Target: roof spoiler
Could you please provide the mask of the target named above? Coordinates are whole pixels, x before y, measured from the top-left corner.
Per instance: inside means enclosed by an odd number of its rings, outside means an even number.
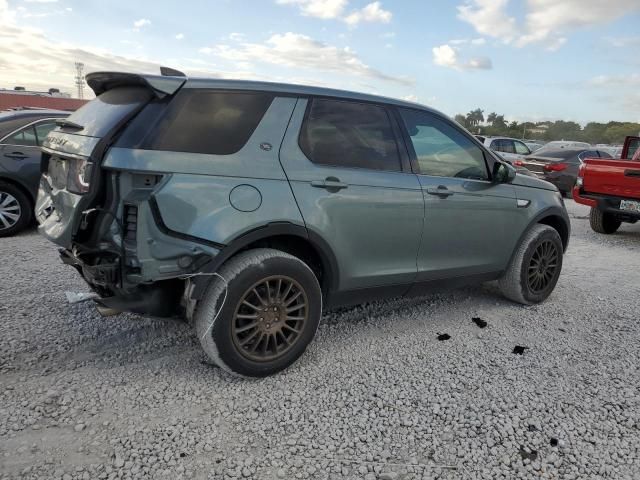
[[[181,88],[186,81],[186,76],[177,70],[162,68],[163,75],[155,75],[139,74],[119,72],[95,72],[87,74],[85,78],[88,85],[94,92],[96,96],[114,88],[125,86],[143,86],[152,90],[157,97],[161,98],[167,95],[171,95]]]

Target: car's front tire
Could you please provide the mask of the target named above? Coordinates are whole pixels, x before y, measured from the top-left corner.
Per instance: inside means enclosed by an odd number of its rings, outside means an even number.
[[[10,183],[0,181],[0,237],[6,237],[14,235],[21,231],[28,226],[32,218],[32,208],[31,203],[28,197],[22,190]]]
[[[591,227],[595,232],[605,234],[613,234],[618,230],[622,222],[614,217],[612,214],[603,212],[602,210],[595,208],[591,208],[589,218]]]
[[[194,317],[197,335],[205,352],[213,362],[228,372],[242,376],[259,377],[271,375],[288,367],[302,355],[315,334],[320,320],[322,308],[322,294],[317,278],[310,268],[298,258],[277,250],[262,248],[243,252],[227,261],[219,270],[220,277],[214,277],[196,309]]]
[[[499,280],[499,285],[504,296],[513,301],[528,305],[540,303],[546,299],[554,289],[561,272],[563,256],[563,244],[557,231],[552,227],[541,224],[536,224],[525,234],[524,238],[516,250],[506,271]]]

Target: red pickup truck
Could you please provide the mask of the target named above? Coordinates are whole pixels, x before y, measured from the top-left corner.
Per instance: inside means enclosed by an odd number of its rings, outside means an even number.
[[[573,189],[573,198],[577,202],[591,207],[590,218],[590,223],[593,230],[600,233],[609,234],[614,233],[620,226],[622,222],[634,223],[640,220],[640,137],[627,137],[624,146],[620,160],[590,159],[585,159],[579,169],[576,183]]]

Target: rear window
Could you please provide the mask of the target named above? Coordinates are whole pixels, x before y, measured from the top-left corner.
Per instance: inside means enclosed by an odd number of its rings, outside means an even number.
[[[564,158],[562,159],[569,158],[575,156],[581,152],[580,150],[567,150],[555,148],[548,148],[544,147],[535,151],[535,156],[557,158]]]
[[[82,126],[83,130],[72,129],[68,131],[76,134],[97,137],[104,137],[119,122],[134,111],[135,109],[148,102],[152,93],[144,87],[122,87],[107,91],[83,106],[68,117],[69,121]],[[60,129],[65,132],[65,127]]]
[[[259,124],[273,100],[273,95],[255,92],[226,92],[207,90],[181,90],[171,102],[151,102],[129,127],[117,145],[121,147],[206,154],[227,155],[236,153],[245,145]]]

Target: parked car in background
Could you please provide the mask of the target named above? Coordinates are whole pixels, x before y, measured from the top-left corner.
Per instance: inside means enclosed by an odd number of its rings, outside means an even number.
[[[10,236],[24,229],[31,221],[33,217],[33,210],[38,189],[40,174],[41,145],[43,140],[52,129],[56,127],[56,120],[68,116],[69,112],[55,110],[35,109],[26,109],[0,111],[0,237]]]
[[[547,145],[527,157],[523,162],[524,166],[539,177],[556,185],[562,194],[570,196],[578,175],[578,170],[584,159],[591,157],[610,159],[611,155],[603,151],[593,149],[560,147]]]
[[[498,153],[503,158],[510,161],[518,160],[522,160],[524,156],[528,155],[532,152],[523,141],[506,137],[489,137],[477,136],[478,139],[488,148]]]
[[[591,207],[590,216],[590,223],[593,230],[599,233],[611,234],[618,230],[622,223],[636,223],[640,218],[640,137],[631,136],[626,138],[622,153],[622,158],[609,160],[597,158],[587,158],[580,167],[573,195],[575,201]]]
[[[535,152],[537,150],[541,148],[545,145],[544,143],[534,142],[528,141],[524,141],[525,145],[529,148],[531,152]]]
[[[60,247],[63,262],[74,267],[97,294],[100,307],[158,316],[180,316],[192,320],[205,353],[222,369],[245,376],[266,376],[286,368],[302,355],[317,329],[323,309],[398,296],[419,295],[429,290],[497,279],[506,298],[525,304],[541,303],[551,294],[559,277],[571,226],[560,194],[549,183],[520,175],[445,114],[400,100],[322,88],[257,82],[116,73],[91,73],[85,79],[97,96],[48,136],[43,149],[43,172],[36,210],[42,234]]]
[[[559,141],[553,141],[548,143],[544,145],[545,147],[563,149],[563,148],[574,149],[588,149],[592,148],[591,144],[585,142],[575,141],[568,141],[563,140]]]
[[[623,150],[623,146],[614,145],[598,144],[595,148],[601,151],[604,151],[608,153],[615,159],[620,159],[622,155]]]
[[[506,137],[492,137],[477,135],[474,136],[486,147],[497,153],[503,159],[515,167],[518,173],[530,176],[535,176],[524,166],[523,161],[524,157],[532,152],[530,150],[522,141]]]

